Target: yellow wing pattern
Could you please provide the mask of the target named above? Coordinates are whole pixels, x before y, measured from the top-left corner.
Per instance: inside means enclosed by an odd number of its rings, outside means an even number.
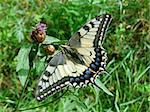
[[[38,101],[40,101],[53,94],[59,91],[65,87],[70,85],[76,87],[82,87],[88,84],[89,83],[93,83],[95,78],[98,73],[100,73],[105,70],[107,57],[106,53],[103,47],[102,46],[102,41],[104,37],[106,31],[112,19],[111,15],[107,14],[103,14],[105,15],[99,16],[91,20],[81,27],[70,39],[67,46],[62,46],[62,51],[57,54],[51,59],[44,72],[43,72],[39,81],[36,93],[36,97]]]

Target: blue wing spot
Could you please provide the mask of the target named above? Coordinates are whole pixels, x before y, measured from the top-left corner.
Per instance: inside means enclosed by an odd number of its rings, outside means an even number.
[[[100,66],[100,63],[96,62],[95,63],[96,66]]]
[[[95,71],[97,71],[99,67],[100,66],[96,66],[94,63],[94,62],[90,64],[90,68]]]
[[[95,62],[100,63],[101,61],[101,60],[98,56],[96,59],[95,57]]]
[[[70,83],[73,83],[75,81],[73,77],[70,78]]]
[[[101,53],[96,53],[96,57],[100,57],[101,55]]]
[[[80,81],[79,77],[77,77],[76,76],[75,81],[78,85],[80,82]]]
[[[80,76],[80,80],[83,82],[85,80],[84,76]]]
[[[101,49],[99,48],[95,48],[94,50],[96,53],[101,51]]]
[[[91,72],[89,68],[87,69],[82,73],[84,73],[84,77],[85,79],[89,79],[93,74],[93,72]]]

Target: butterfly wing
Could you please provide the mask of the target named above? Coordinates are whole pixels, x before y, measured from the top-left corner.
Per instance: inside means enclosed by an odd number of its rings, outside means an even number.
[[[69,41],[69,45],[72,47],[98,47],[101,43],[103,40],[105,33],[106,32],[109,25],[112,19],[111,15],[107,14],[105,14],[101,16],[98,16],[85,24],[85,25],[78,30],[79,31],[75,33]]]
[[[62,69],[63,65],[67,62],[66,61],[64,57],[64,54],[61,52],[60,52],[54,56],[48,64],[46,68],[42,74],[39,81],[36,93],[36,96],[37,100],[41,101],[42,100],[43,100],[46,96],[54,94],[57,91],[55,90],[59,90],[64,87],[65,87],[65,84],[64,83],[66,82],[67,78],[62,78],[67,76],[64,76],[68,74],[64,74],[62,70],[64,69]],[[60,86],[57,86],[58,85]]]
[[[106,65],[106,57],[107,59],[106,53],[103,47],[102,46],[102,42],[104,38],[105,32],[106,32],[109,25],[112,19],[111,15],[107,14],[105,14],[101,16],[98,16],[85,24],[85,25],[78,30],[69,41],[69,45],[78,52],[78,54],[82,55],[82,57],[84,61],[88,67],[91,67],[91,69],[97,72],[98,70],[99,69],[104,70]]]
[[[104,14],[106,15],[96,17],[87,23],[77,32],[70,38],[68,46],[63,48],[63,51],[54,56],[49,63],[42,75],[39,81],[39,83],[37,89],[36,96],[37,100],[41,101],[42,100],[48,96],[53,94],[57,92],[63,88],[69,85],[73,85],[74,87],[79,86],[81,87],[89,83],[89,82],[93,82],[93,79],[99,72],[104,71],[106,64],[106,57],[107,59],[106,53],[102,46],[102,41],[104,37],[104,35],[108,26],[111,21],[111,16],[107,14]]]
[[[37,100],[40,101],[44,99],[48,96],[53,94],[59,91],[63,88],[67,86],[70,84],[74,85],[75,87],[80,80],[79,78],[75,80],[77,81],[76,85],[75,85],[74,80],[75,76],[76,78],[81,76],[82,75],[83,75],[84,70],[88,68],[87,67],[83,65],[81,65],[82,61],[78,56],[76,58],[72,59],[69,58],[71,58],[70,55],[67,55],[62,52],[56,54],[51,60],[48,64],[44,72],[43,72],[38,84],[36,95]],[[73,50],[72,52],[74,53]]]

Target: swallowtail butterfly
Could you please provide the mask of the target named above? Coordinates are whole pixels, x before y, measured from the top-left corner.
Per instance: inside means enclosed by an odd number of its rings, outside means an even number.
[[[103,47],[102,46],[102,41],[104,37],[106,31],[112,19],[111,15],[107,14],[103,14],[105,15],[99,16],[91,20],[81,27],[69,40],[67,45],[60,45],[61,51],[54,56],[50,61],[41,76],[37,87],[36,96],[37,101],[41,101],[46,98],[46,97],[51,95],[70,85],[76,87],[82,87],[90,83],[95,84],[95,79],[97,75],[103,73],[101,72],[105,71],[107,56],[105,51]]]

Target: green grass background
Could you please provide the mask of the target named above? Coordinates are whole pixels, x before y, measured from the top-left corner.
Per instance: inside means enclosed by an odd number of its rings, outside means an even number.
[[[0,0],[0,112],[8,112],[25,110],[23,112],[150,112],[150,40],[150,0],[42,0]],[[62,92],[50,97],[45,101],[40,103],[36,101],[34,96],[36,87],[40,74],[36,74],[40,66],[34,67],[29,76],[27,86],[23,92],[22,97],[20,97],[23,89],[23,83],[26,79],[27,73],[23,72],[21,76],[16,72],[16,68],[19,62],[17,56],[19,51],[22,46],[30,45],[29,40],[29,35],[32,30],[32,27],[40,21],[45,21],[48,27],[47,31],[47,35],[63,40],[68,40],[73,33],[77,31],[79,27],[92,18],[103,13],[108,13],[113,16],[113,20],[106,36],[104,43],[104,47],[107,51],[108,55],[108,63],[107,70],[108,74],[104,74],[98,77],[114,96],[110,96],[103,91],[91,86],[80,89],[71,89],[62,97],[58,99]],[[36,65],[40,65],[41,58],[36,58]],[[24,48],[24,52],[28,51]],[[37,107],[33,109],[29,109],[29,108]],[[47,102],[52,101],[51,104]],[[44,104],[44,106],[38,106]]]

